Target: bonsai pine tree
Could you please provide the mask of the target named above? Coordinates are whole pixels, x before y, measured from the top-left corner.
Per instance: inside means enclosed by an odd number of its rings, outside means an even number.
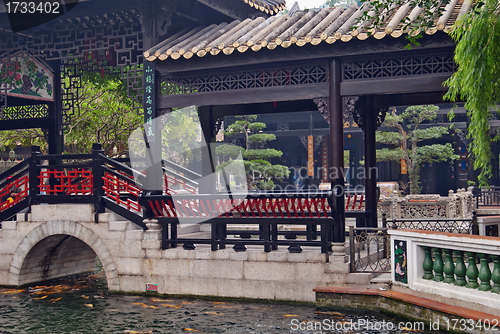
[[[273,179],[281,179],[289,175],[288,167],[277,164],[271,164],[270,159],[283,156],[281,151],[269,148],[260,148],[270,141],[275,140],[276,136],[273,134],[262,133],[262,129],[266,128],[266,124],[260,122],[256,122],[257,115],[248,115],[246,116],[237,116],[235,123],[229,125],[224,132],[225,136],[231,137],[240,134],[244,135],[245,148],[229,144],[222,144],[216,148],[216,153],[229,158],[229,161],[225,162],[218,166],[218,170],[224,168],[230,164],[240,153],[244,159],[243,163],[245,168],[248,189],[253,189],[256,187],[262,190],[271,190],[275,188]]]
[[[460,157],[454,153],[454,149],[450,143],[440,144],[418,145],[423,141],[431,139],[437,139],[448,133],[448,128],[441,126],[433,126],[425,128],[421,128],[421,122],[433,120],[436,118],[439,107],[433,105],[409,106],[401,115],[397,115],[394,108],[391,114],[386,116],[384,123],[386,127],[394,128],[398,131],[390,132],[377,131],[376,136],[377,142],[389,145],[392,147],[377,149],[377,161],[399,161],[403,158],[406,163],[409,176],[411,194],[417,194],[420,192],[419,181],[419,173],[421,164],[426,162],[431,163],[457,159]]]

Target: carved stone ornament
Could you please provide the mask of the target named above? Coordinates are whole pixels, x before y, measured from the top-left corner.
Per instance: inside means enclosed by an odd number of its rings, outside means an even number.
[[[308,149],[308,137],[306,136],[301,136],[299,137],[301,141],[301,142],[306,150]]]
[[[356,103],[359,99],[359,96],[346,96],[348,97],[343,97],[343,122],[345,122],[349,116],[353,114],[355,109]]]
[[[327,98],[318,98],[320,99],[315,99],[313,100],[316,105],[317,105],[318,110],[328,124],[330,124],[330,120],[329,116],[328,107]]]
[[[322,141],[323,137],[322,135],[318,135],[314,136],[314,142],[313,151],[316,151],[317,149],[320,145]],[[308,136],[301,136],[299,137],[301,141],[301,142],[306,150],[308,150]]]
[[[365,131],[365,125],[363,121],[363,115],[365,111],[362,109],[355,109],[353,113],[353,117],[356,124],[364,131]],[[387,111],[384,109],[380,109],[376,114],[376,122],[375,120],[376,126],[376,130],[384,122]]]
[[[342,122],[345,123],[346,121],[354,111],[356,103],[360,96],[349,96],[347,97],[343,97],[343,109]],[[327,122],[330,125],[330,117],[328,109],[328,99],[326,98],[313,99],[316,104],[319,112]]]

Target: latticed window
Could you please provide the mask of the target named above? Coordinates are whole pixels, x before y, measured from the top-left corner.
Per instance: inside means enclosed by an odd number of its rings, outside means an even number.
[[[271,87],[281,86],[300,85],[314,84],[327,82],[327,72],[326,65],[311,65],[309,66],[300,66],[260,69],[244,71],[217,73],[214,74],[171,77],[164,78],[162,85],[162,95],[168,95],[209,92]]]
[[[439,54],[415,55],[400,57],[390,57],[376,58],[348,61],[343,61],[343,80],[369,79],[372,78],[397,77],[443,73],[452,73],[456,70],[456,65],[453,59],[453,53],[441,53]]]

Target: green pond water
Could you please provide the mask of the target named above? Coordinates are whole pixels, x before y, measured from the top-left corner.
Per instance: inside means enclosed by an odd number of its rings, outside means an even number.
[[[34,285],[17,290],[4,288],[0,290],[0,333],[203,333],[302,333],[307,334],[318,333],[438,333],[428,330],[428,322],[422,332],[412,330],[413,322],[379,313],[370,313],[320,308],[310,304],[279,303],[267,301],[224,300],[141,296],[108,293],[102,275],[85,275],[49,282],[42,285]]]

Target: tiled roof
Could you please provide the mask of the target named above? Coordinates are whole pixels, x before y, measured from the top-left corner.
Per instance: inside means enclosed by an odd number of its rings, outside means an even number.
[[[242,53],[264,49],[287,48],[291,45],[303,46],[307,44],[316,45],[323,43],[331,44],[337,41],[347,42],[353,39],[364,40],[370,38],[381,39],[389,35],[395,38],[402,36],[401,21],[406,18],[411,21],[415,20],[423,10],[419,7],[411,8],[408,4],[395,8],[387,15],[383,25],[375,31],[366,31],[369,22],[358,23],[356,29],[350,29],[367,10],[369,16],[373,17],[377,14],[370,7],[368,2],[360,8],[353,4],[345,10],[341,8],[322,9],[318,12],[312,10],[306,13],[301,12],[291,15],[272,16],[266,19],[262,17],[241,21],[237,20],[229,23],[214,24],[181,31],[143,53],[150,62],[156,59],[164,60],[168,58],[173,59],[199,57],[222,54],[229,55],[236,51]],[[445,7],[440,17],[436,17],[434,26],[426,30],[426,34],[431,35],[439,31],[449,31],[458,17],[466,13],[471,5],[471,0],[452,0]]]
[[[271,14],[272,15],[276,14],[287,7],[286,6],[285,0],[240,0],[243,1],[251,7],[255,8],[267,14]]]

